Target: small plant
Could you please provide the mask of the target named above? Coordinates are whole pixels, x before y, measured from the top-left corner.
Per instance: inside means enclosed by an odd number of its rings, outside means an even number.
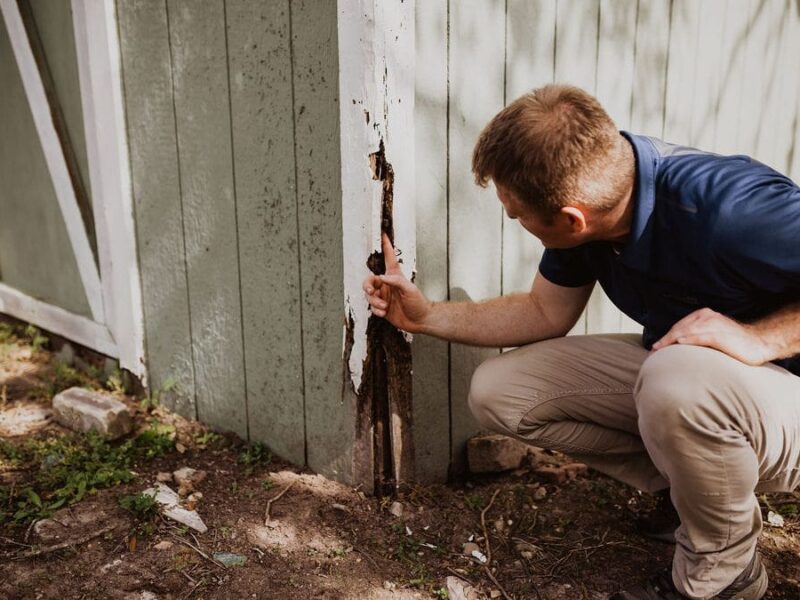
[[[449,594],[446,587],[440,587],[440,588],[436,588],[433,592],[434,597],[443,600],[448,600],[449,598]]]
[[[113,393],[122,395],[126,392],[122,372],[119,368],[115,368],[113,372],[108,376],[105,382],[105,387]]]
[[[256,442],[247,445],[240,453],[238,459],[239,463],[250,466],[262,463],[269,463],[272,459],[272,454],[262,442]]]
[[[173,377],[168,377],[159,389],[154,390],[143,398],[140,403],[142,409],[148,411],[148,412],[161,405],[162,401],[163,395],[171,391],[177,387],[177,382]]]
[[[174,426],[162,424],[155,420],[152,420],[148,429],[144,431],[132,441],[132,446],[136,455],[147,459],[151,459],[165,454],[172,451],[175,446],[175,430]]]
[[[220,435],[211,431],[204,432],[198,432],[193,435],[195,443],[199,448],[204,449],[208,446],[222,439]]]
[[[39,329],[32,325],[28,325],[24,331],[25,336],[31,344],[33,353],[38,353],[49,343],[49,339],[41,333]]]
[[[483,500],[478,494],[469,495],[464,497],[464,502],[467,507],[472,510],[479,510],[483,508]]]
[[[142,520],[155,514],[156,508],[155,494],[141,493],[140,494],[130,495],[120,497],[118,501],[121,507],[134,515],[138,520]]]
[[[86,379],[75,369],[62,363],[57,363],[50,382],[48,393],[51,397],[66,389],[77,386],[82,386],[86,383]]]
[[[275,483],[272,479],[268,478],[264,480],[263,480],[261,486],[262,484],[262,488],[266,491],[269,491],[275,487]]]

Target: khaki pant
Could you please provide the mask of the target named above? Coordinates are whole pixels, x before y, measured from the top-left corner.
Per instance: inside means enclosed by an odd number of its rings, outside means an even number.
[[[702,347],[675,344],[651,354],[641,346],[640,336],[623,334],[565,337],[532,344],[494,357],[480,365],[473,376],[469,399],[471,411],[482,425],[537,446],[562,451],[621,481],[648,492],[671,487],[671,498],[681,518],[673,564],[673,578],[678,589],[691,598],[709,598],[728,586],[750,561],[763,522],[754,491],[792,491],[800,481],[800,378],[775,365],[748,366],[720,352]]]

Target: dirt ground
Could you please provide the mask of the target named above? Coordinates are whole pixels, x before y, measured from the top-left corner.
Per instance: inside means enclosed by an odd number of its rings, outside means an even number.
[[[635,515],[651,506],[653,500],[594,472],[559,485],[539,478],[532,468],[444,485],[414,485],[392,499],[377,499],[287,463],[233,437],[211,433],[198,423],[186,421],[155,405],[121,394],[119,382],[88,363],[66,372],[35,335],[0,340],[0,431],[6,454],[0,453],[0,496],[6,499],[5,523],[0,526],[0,598],[60,599],[99,598],[265,598],[383,599],[448,598],[446,579],[454,575],[474,586],[476,597],[550,600],[599,599],[668,565],[673,548],[641,538],[634,529]],[[162,456],[140,456],[131,464],[132,480],[101,489],[53,515],[57,527],[65,526],[60,538],[44,540],[30,519],[13,520],[19,492],[45,466],[11,459],[27,442],[63,438],[68,432],[36,411],[28,412],[31,430],[19,436],[8,430],[8,414],[30,407],[48,410],[52,393],[75,382],[95,388],[109,387],[133,409],[139,432],[153,419],[174,429],[169,447]],[[189,466],[208,475],[193,487],[202,494],[194,506],[209,530],[199,534],[152,511],[139,516],[121,507],[119,500],[152,486],[158,475]],[[800,520],[795,516],[800,500],[787,494],[763,499],[786,517],[784,526],[766,528],[760,544],[772,579],[768,599],[800,599]],[[463,545],[471,540],[490,558],[490,570],[464,554]],[[231,552],[247,560],[243,566],[223,566],[213,557],[216,552]],[[389,512],[394,500],[403,504],[402,517]],[[553,454],[554,465],[563,459]]]

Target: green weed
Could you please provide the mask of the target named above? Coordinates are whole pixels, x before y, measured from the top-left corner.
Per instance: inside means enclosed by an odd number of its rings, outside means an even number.
[[[32,325],[29,325],[25,328],[24,333],[25,337],[31,345],[33,353],[38,353],[49,343],[49,339],[41,333],[41,331],[36,327]]]
[[[156,510],[155,494],[142,493],[134,495],[121,496],[118,501],[120,506],[135,516],[138,520],[143,520],[155,514]]]
[[[472,494],[474,495],[465,496],[464,501],[465,505],[471,510],[479,510],[483,508],[484,502],[482,498],[476,494]]]
[[[262,442],[256,442],[247,445],[239,454],[238,459],[239,463],[250,466],[262,463],[269,463],[272,459],[272,454]]]

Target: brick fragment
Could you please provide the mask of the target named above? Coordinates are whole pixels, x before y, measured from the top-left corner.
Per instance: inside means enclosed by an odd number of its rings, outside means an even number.
[[[510,437],[499,434],[477,435],[467,442],[467,453],[469,468],[472,473],[489,473],[506,471],[518,468],[529,451],[529,445]]]
[[[53,413],[56,421],[67,428],[80,432],[85,433],[93,429],[108,439],[116,439],[131,432],[132,426],[132,419],[129,411],[125,404],[106,394],[77,387],[73,387],[59,393],[53,398]]]

